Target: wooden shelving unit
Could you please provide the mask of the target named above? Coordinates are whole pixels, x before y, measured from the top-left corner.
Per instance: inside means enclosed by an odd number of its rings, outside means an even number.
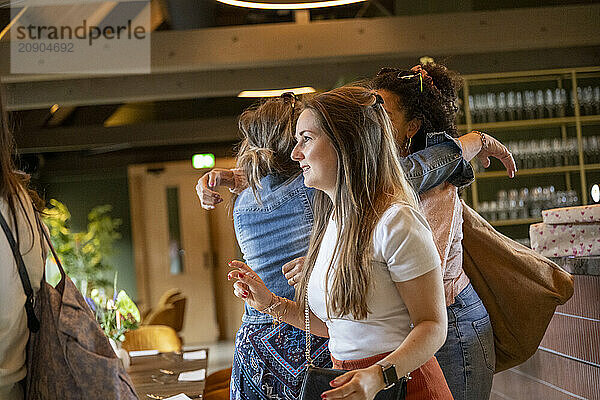
[[[574,165],[528,169],[520,169],[517,173],[517,177],[554,174],[559,176],[564,173],[567,189],[571,189],[571,174],[577,174],[582,191],[578,193],[582,205],[588,204],[588,198],[586,176],[587,171],[600,170],[600,164],[585,164],[584,157],[582,126],[600,124],[600,115],[581,115],[581,108],[577,95],[578,80],[591,78],[600,80],[600,67],[586,67],[535,71],[521,71],[508,73],[468,75],[464,75],[463,98],[464,123],[458,126],[460,131],[482,130],[494,135],[496,131],[503,131],[535,129],[547,127],[560,127],[563,140],[567,138],[567,128],[575,129],[578,146],[578,163]],[[504,121],[496,122],[477,123],[473,121],[469,103],[469,96],[475,88],[483,86],[497,87],[496,91],[506,90],[502,85],[510,88],[517,84],[529,85],[533,82],[548,82],[548,88],[554,89],[569,86],[568,107],[572,115],[562,117]],[[475,174],[476,178],[470,189],[471,199],[474,208],[478,209],[480,185],[494,184],[500,189],[510,186],[508,182],[497,181],[507,174],[503,171],[483,171]],[[538,222],[542,219],[536,218],[513,220],[500,220],[490,222],[495,226],[523,225]],[[573,98],[575,103],[570,103]]]

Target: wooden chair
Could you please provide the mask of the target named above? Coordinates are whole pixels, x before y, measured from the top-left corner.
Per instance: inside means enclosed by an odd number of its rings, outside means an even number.
[[[143,310],[142,315],[142,324],[150,325],[145,322],[149,316],[165,306],[171,304],[175,300],[180,297],[182,297],[182,291],[178,288],[172,288],[165,291],[161,296],[156,306],[152,307],[151,305]]]
[[[181,341],[174,329],[168,326],[160,325],[144,325],[135,330],[129,331],[125,333],[125,339],[123,343],[123,348],[128,351],[147,350],[157,350],[161,352],[174,352],[181,351],[182,347]]]
[[[172,288],[167,290],[166,290],[161,296],[158,302],[157,307],[159,308],[162,306],[170,304],[175,300],[178,298],[184,296],[179,288]]]
[[[175,298],[171,297],[170,303],[161,305],[156,310],[149,313],[142,323],[142,325],[164,325],[169,326],[177,332],[181,331],[183,327],[187,298],[180,296]]]
[[[205,383],[204,395],[203,396],[205,400],[224,400],[229,399],[229,390],[232,368],[230,368],[220,370],[213,373],[207,376]]]
[[[226,388],[222,388],[217,390],[215,390],[208,392],[204,392],[203,397],[204,400],[229,400],[230,398],[230,389],[231,388],[227,387]]]

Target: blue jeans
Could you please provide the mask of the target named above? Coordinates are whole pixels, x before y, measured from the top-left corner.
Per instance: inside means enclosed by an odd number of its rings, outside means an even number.
[[[455,400],[484,400],[489,398],[491,390],[495,364],[495,354],[493,332],[488,312],[470,283],[455,299],[454,303],[447,307],[448,321],[448,332],[446,342],[436,354],[437,359],[443,372],[449,387]]]

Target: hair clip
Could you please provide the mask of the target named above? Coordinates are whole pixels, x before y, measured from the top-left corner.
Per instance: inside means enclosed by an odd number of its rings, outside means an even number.
[[[411,71],[416,72],[420,77],[420,87],[422,93],[423,91],[423,80],[427,81],[433,87],[435,86],[433,82],[433,80],[426,70],[421,67],[423,66],[419,64],[411,68]]]
[[[394,72],[398,72],[396,78],[398,79],[402,79],[406,80],[411,79],[418,76],[420,81],[420,91],[423,92],[423,75],[425,75],[425,79],[430,79],[429,74],[428,76],[427,71],[422,69],[419,64],[419,66],[412,67],[411,71],[416,73],[405,75],[407,71],[401,70],[397,68],[386,68],[388,67],[381,68],[377,75],[378,76],[385,74]]]
[[[399,79],[411,79],[416,76],[419,74],[404,75],[400,75],[403,73],[399,73],[397,77]]]
[[[294,110],[297,99],[297,97],[294,92],[288,91],[290,92],[285,92],[280,95],[280,99],[281,98],[285,101],[289,101],[291,105],[291,108]]]

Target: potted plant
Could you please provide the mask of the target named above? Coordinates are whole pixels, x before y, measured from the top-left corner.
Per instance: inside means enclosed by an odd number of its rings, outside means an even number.
[[[106,296],[104,291],[96,288],[91,290],[90,297],[86,297],[86,301],[95,315],[98,322],[111,343],[116,354],[123,362],[126,368],[129,364],[129,357],[127,351],[123,350],[121,345],[125,338],[125,332],[132,330],[137,328],[141,318],[137,307],[124,290],[117,291],[117,274],[115,274],[112,297]]]

